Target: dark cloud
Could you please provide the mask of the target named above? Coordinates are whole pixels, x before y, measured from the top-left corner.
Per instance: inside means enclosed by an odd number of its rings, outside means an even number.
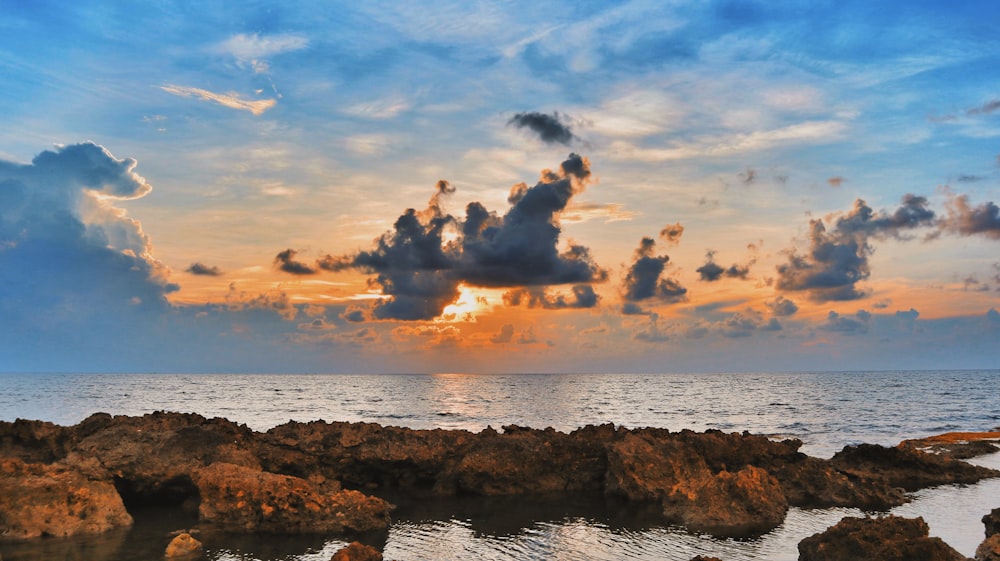
[[[989,291],[991,287],[987,284],[981,283],[974,275],[970,275],[963,280],[963,290],[967,292],[971,291],[974,292],[982,292]]]
[[[946,205],[947,214],[940,222],[941,230],[965,236],[982,235],[992,239],[1000,239],[1000,207],[991,201],[974,206],[970,203],[967,195],[950,195]]]
[[[679,222],[672,225],[668,225],[663,228],[660,233],[660,238],[671,245],[679,244],[684,231],[683,225]]]
[[[798,311],[798,306],[791,300],[785,298],[784,296],[779,295],[773,300],[765,302],[765,304],[773,316],[782,317],[790,316],[794,314]]]
[[[1000,100],[992,100],[977,107],[971,108],[966,111],[967,115],[973,115],[990,114],[1000,109]]]
[[[841,187],[846,180],[843,176],[834,176],[827,179],[827,183],[832,187],[838,188]]]
[[[868,259],[874,250],[868,240],[891,237],[905,240],[904,232],[915,228],[932,224],[935,218],[934,212],[927,207],[927,200],[923,197],[908,194],[903,197],[901,206],[891,213],[876,213],[861,199],[856,200],[854,207],[850,212],[835,219],[828,229],[822,220],[816,219],[810,221],[809,250],[805,256],[790,250],[788,263],[777,266],[778,275],[777,288],[781,290],[806,292],[814,301],[855,300],[866,295],[855,287],[857,283],[868,278],[870,274]]]
[[[632,302],[625,302],[622,306],[621,313],[624,315],[648,315],[649,313],[640,306]]]
[[[580,308],[591,308],[597,305],[599,297],[590,285],[577,285],[572,287],[572,298],[568,298],[564,295],[550,295],[542,288],[536,287],[515,289],[507,292],[503,295],[503,302],[509,306],[515,306],[526,305],[530,308],[555,309]]]
[[[918,319],[920,314],[917,310],[911,308],[907,311],[903,311],[899,310],[895,312],[895,317],[903,321],[912,322]]]
[[[345,320],[352,323],[360,323],[366,320],[363,310],[355,308],[352,308],[345,311],[341,316]]]
[[[714,262],[714,251],[709,250],[706,255],[706,263],[695,271],[699,273],[701,281],[712,282],[717,281],[724,277],[746,280],[749,274],[749,268],[756,261],[751,261],[751,264],[743,265],[734,264],[727,268],[721,266]]]
[[[647,236],[640,241],[640,246],[636,251],[635,260],[629,269],[624,280],[624,300],[631,302],[636,302],[656,298],[671,303],[683,301],[686,297],[687,290],[674,279],[661,277],[669,260],[669,255],[655,255],[655,241]]]
[[[220,268],[216,266],[210,266],[203,264],[200,262],[194,262],[185,271],[193,275],[212,276],[220,276],[224,274]]]
[[[550,307],[588,307],[596,304],[597,296],[587,284],[606,280],[607,273],[595,264],[587,247],[573,244],[559,251],[561,229],[559,219],[572,197],[584,189],[590,178],[589,161],[576,154],[570,154],[557,170],[543,170],[541,180],[532,187],[521,183],[513,188],[508,199],[511,207],[503,216],[487,210],[480,202],[468,203],[464,219],[447,214],[440,206],[441,198],[455,191],[446,181],[438,181],[436,192],[425,211],[407,210],[397,219],[392,230],[376,240],[374,249],[347,256],[324,256],[316,262],[319,268],[332,271],[354,268],[375,275],[368,283],[390,297],[375,304],[373,314],[376,319],[424,320],[439,316],[444,308],[458,297],[460,284],[499,288],[529,288],[573,284],[574,300],[540,298],[539,303],[549,302]],[[455,239],[445,241],[446,231]]]
[[[537,134],[545,143],[560,143],[567,146],[576,138],[569,126],[565,122],[564,116],[560,116],[556,111],[552,115],[536,112],[523,112],[515,115],[508,121],[508,125],[513,125],[519,128],[528,128]]]
[[[294,260],[298,252],[292,249],[287,249],[278,253],[274,260],[274,266],[284,272],[296,275],[310,275],[315,274],[317,270],[302,262]]]
[[[754,183],[757,177],[757,173],[755,169],[751,168],[747,168],[744,172],[739,173],[738,176],[741,182],[745,185],[750,185]]]

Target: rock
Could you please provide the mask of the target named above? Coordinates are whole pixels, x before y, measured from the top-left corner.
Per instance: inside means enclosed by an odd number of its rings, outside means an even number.
[[[982,518],[982,522],[984,523],[986,536],[989,537],[994,535],[1000,533],[1000,508],[996,508]]]
[[[996,452],[1000,449],[997,444],[1000,439],[1000,431],[992,431],[988,432],[952,432],[919,439],[904,440],[899,446],[945,456],[955,459],[966,459]]]
[[[862,444],[855,446],[847,446],[831,458],[831,464],[839,470],[853,476],[885,481],[890,486],[912,491],[932,486],[947,484],[971,484],[987,478],[1000,476],[1000,472],[947,457],[925,453],[913,448],[901,447],[888,448],[878,445]]]
[[[1000,561],[1000,534],[993,534],[981,543],[977,548],[975,555],[975,561]]]
[[[16,459],[0,460],[0,533],[1,539],[25,539],[43,536],[68,536],[99,533],[118,528],[131,526],[133,522],[109,477],[102,475],[95,461],[85,462],[79,459],[80,467],[69,466],[63,463],[51,464],[26,463]]]
[[[703,457],[683,442],[669,438],[657,438],[655,433],[632,433],[609,447],[609,467],[607,482],[609,492],[637,501],[653,501],[660,504],[667,519],[697,531],[703,531],[719,536],[745,537],[761,534],[780,525],[784,518],[788,505],[779,483],[762,468],[749,466],[734,473],[724,470],[713,472]]]
[[[689,560],[692,561],[720,561],[722,560],[716,557],[708,557],[700,555],[699,555]]]
[[[308,533],[382,530],[388,528],[390,504],[381,499],[367,496],[358,491],[344,490],[330,494],[321,492],[314,483],[297,477],[270,473],[248,467],[222,463],[215,463],[194,473],[194,480],[200,494],[199,519],[228,531],[274,533]]]
[[[203,544],[188,533],[184,532],[175,536],[168,544],[165,551],[165,557],[169,560],[191,559],[200,556],[203,548]]]
[[[373,547],[355,541],[336,552],[331,559],[331,561],[383,561],[383,554]]]
[[[874,561],[967,561],[967,559],[938,538],[929,538],[929,528],[922,518],[910,519],[891,515],[879,518],[859,518],[847,517],[825,531],[806,538],[798,544],[799,561],[855,561],[859,560]]]

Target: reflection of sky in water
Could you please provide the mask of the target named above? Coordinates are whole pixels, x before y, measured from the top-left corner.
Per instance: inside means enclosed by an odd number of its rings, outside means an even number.
[[[846,444],[863,441],[892,445],[904,438],[956,430],[985,430],[1000,425],[999,371],[968,372],[676,375],[493,375],[0,375],[0,419],[37,418],[73,425],[95,411],[136,415],[158,410],[187,411],[233,419],[259,431],[294,420],[365,421],[419,428],[459,428],[473,431],[510,424],[571,430],[588,423],[612,422],[630,427],[657,426],[673,430],[713,428],[803,438],[805,453],[827,457]],[[618,559],[688,559],[700,554],[730,560],[797,560],[797,542],[858,511],[791,509],[785,524],[759,539],[746,541],[720,540],[663,527],[613,523],[576,511],[525,513],[515,504],[490,510],[492,521],[484,526],[484,510],[463,516],[441,513],[422,518],[396,517],[385,545],[387,559],[411,560]],[[999,505],[1000,479],[973,486],[952,486],[918,492],[914,502],[893,510],[900,515],[925,517],[933,533],[969,556],[984,536],[980,517]],[[269,545],[245,541],[208,549],[210,561],[327,561],[345,542],[335,539],[315,541],[282,537],[280,552]],[[1000,454],[981,460],[1000,468]],[[108,557],[109,561],[123,561],[132,557]]]

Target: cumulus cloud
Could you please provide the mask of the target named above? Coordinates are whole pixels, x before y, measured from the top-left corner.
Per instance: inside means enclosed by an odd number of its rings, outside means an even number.
[[[511,324],[504,324],[500,331],[493,335],[490,339],[491,342],[495,344],[500,344],[509,343],[513,340],[514,332],[514,326]]]
[[[655,255],[655,240],[646,236],[640,241],[640,245],[635,254],[635,260],[629,268],[624,281],[624,299],[629,302],[637,302],[656,298],[669,303],[674,303],[682,301],[686,298],[687,289],[674,279],[662,276],[669,259],[668,255]]]
[[[71,354],[71,345],[92,345],[92,333],[100,333],[107,345],[127,345],[149,316],[171,309],[165,296],[179,287],[168,280],[171,271],[154,259],[152,244],[137,221],[128,217],[124,209],[113,206],[116,201],[140,198],[152,190],[144,178],[134,172],[136,160],[117,158],[101,146],[88,142],[43,151],[28,164],[0,161],[0,317],[10,326],[18,326],[0,335],[0,352],[9,344],[23,353],[25,343],[31,346],[58,344],[61,352]]]
[[[991,201],[972,206],[967,195],[955,195],[949,193],[949,197],[946,203],[946,216],[941,219],[940,226],[942,231],[953,233],[964,236],[982,235],[992,239],[1000,239],[1000,207]]]
[[[194,262],[185,271],[193,275],[206,276],[220,276],[224,274],[220,268],[216,266],[209,266],[199,262]]]
[[[184,97],[192,97],[206,101],[213,102],[234,109],[248,111],[257,117],[276,104],[276,99],[247,100],[234,92],[222,94],[198,88],[168,84],[159,87],[163,90],[174,95]]]
[[[508,125],[513,125],[520,129],[527,128],[537,134],[543,142],[552,144],[556,143],[568,145],[576,138],[569,125],[564,121],[568,120],[555,111],[552,115],[536,112],[524,112],[516,114],[508,120]]]
[[[389,297],[375,304],[373,315],[377,319],[420,320],[438,317],[446,306],[458,298],[460,284],[498,288],[515,288],[574,285],[575,302],[562,301],[569,307],[580,307],[591,301],[596,304],[596,295],[586,284],[605,280],[608,274],[593,261],[588,248],[574,243],[560,251],[560,218],[572,197],[582,191],[590,180],[589,161],[576,154],[570,154],[557,170],[543,170],[540,180],[532,188],[524,184],[514,185],[508,198],[510,207],[504,216],[490,211],[480,202],[468,203],[464,219],[447,213],[441,206],[442,198],[455,191],[446,181],[439,181],[426,210],[407,209],[396,221],[392,230],[375,240],[375,248],[352,255],[324,256],[317,263],[318,267],[332,272],[352,268],[376,275],[368,282]],[[452,239],[445,241],[446,231]]]
[[[891,213],[881,212],[877,213],[861,199],[856,200],[853,210],[830,221],[829,229],[820,218],[811,220],[809,236],[810,248],[805,255],[790,250],[787,263],[778,266],[777,288],[781,290],[806,292],[811,299],[819,301],[853,300],[866,296],[856,285],[870,276],[868,259],[874,250],[869,240],[887,238],[905,239],[905,233],[916,228],[933,224],[936,216],[928,206],[926,198],[908,194],[903,197],[901,206]]]

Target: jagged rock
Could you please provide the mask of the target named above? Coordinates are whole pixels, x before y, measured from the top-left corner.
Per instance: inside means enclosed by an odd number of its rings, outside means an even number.
[[[1000,561],[1000,534],[993,534],[981,543],[977,548],[975,554],[975,561]]]
[[[188,533],[184,532],[175,536],[168,544],[165,551],[165,557],[169,560],[184,560],[196,558],[202,554],[203,544]]]
[[[202,521],[229,531],[275,533],[306,533],[380,530],[388,527],[390,505],[381,499],[367,496],[357,491],[345,490],[330,494],[321,492],[314,483],[292,476],[275,474],[234,464],[216,463],[195,472],[194,480],[200,494],[199,517]]]
[[[779,483],[763,469],[751,465],[735,473],[724,470],[713,473],[703,457],[682,442],[669,438],[657,438],[655,433],[646,432],[629,434],[609,447],[608,491],[633,500],[658,502],[666,518],[693,529],[723,536],[746,536],[764,533],[783,522],[788,505]]]
[[[94,459],[87,461],[77,459],[75,467],[64,463],[48,464],[26,463],[17,459],[0,460],[0,539],[25,539],[43,536],[67,536],[100,533],[111,529],[130,526],[133,522],[113,484]]]
[[[938,538],[929,538],[929,527],[922,518],[910,519],[891,515],[879,518],[859,518],[847,517],[825,531],[806,538],[798,544],[799,561],[855,561],[859,560],[874,561],[968,561],[965,557]]]
[[[848,446],[836,454],[831,460],[832,465],[842,472],[859,477],[864,477],[876,480],[881,479],[891,486],[913,491],[932,486],[957,483],[970,484],[985,478],[999,476],[1000,472],[947,457],[925,453],[913,448],[901,447],[889,448],[871,444],[863,444],[855,446]]]
[[[982,521],[985,527],[985,532],[987,537],[1000,533],[1000,508],[996,508],[982,518]]]
[[[924,438],[905,440],[899,446],[917,450],[961,460],[997,452],[1000,448],[997,443],[1000,439],[1000,431],[992,431],[990,432],[951,432]]]
[[[383,554],[373,547],[355,541],[336,552],[331,559],[331,561],[383,561]]]

